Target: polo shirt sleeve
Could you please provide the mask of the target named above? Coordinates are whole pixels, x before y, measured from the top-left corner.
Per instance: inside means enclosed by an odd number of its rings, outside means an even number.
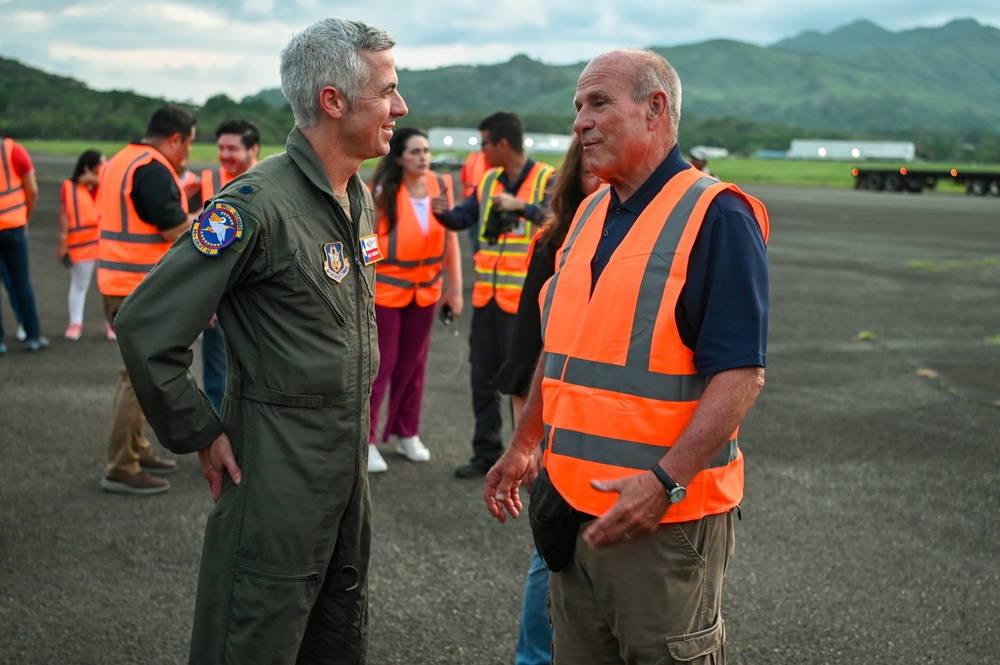
[[[23,177],[35,171],[34,166],[29,154],[25,148],[19,144],[15,142],[11,154],[11,165],[13,170],[18,176]]]
[[[680,295],[676,313],[677,326],[684,344],[694,351],[694,364],[699,374],[708,375],[741,367],[762,367],[766,365],[769,295],[769,278],[766,248],[762,233],[748,204],[736,193],[727,191],[720,194],[710,206],[690,256],[687,279]]]
[[[450,230],[460,231],[475,226],[478,221],[479,209],[479,204],[477,192],[473,191],[474,192],[456,207],[436,215],[437,221]]]
[[[154,226],[161,231],[167,231],[185,223],[187,219],[187,214],[181,205],[181,195],[174,176],[168,168],[159,162],[153,161],[136,169],[134,176],[131,197],[137,213],[142,220]]]

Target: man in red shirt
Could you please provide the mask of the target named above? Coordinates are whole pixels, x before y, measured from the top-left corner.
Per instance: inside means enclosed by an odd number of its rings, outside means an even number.
[[[33,164],[26,150],[11,138],[0,138],[0,272],[5,272],[8,278],[5,282],[11,297],[13,307],[21,316],[26,335],[25,346],[29,352],[37,352],[48,347],[49,341],[41,335],[34,294],[30,281],[27,236],[26,232],[28,220],[38,200],[38,187]],[[0,357],[6,353],[2,320],[0,318]]]

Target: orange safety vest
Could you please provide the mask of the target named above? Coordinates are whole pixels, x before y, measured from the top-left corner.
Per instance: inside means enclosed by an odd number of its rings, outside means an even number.
[[[27,225],[27,215],[26,194],[21,176],[14,171],[12,161],[14,143],[12,139],[7,138],[0,141],[0,229],[8,229]]]
[[[221,166],[217,166],[211,169],[202,170],[200,179],[203,205],[213,198],[219,190],[235,177],[230,174],[221,168]]]
[[[409,194],[405,186],[400,185],[396,197],[397,223],[391,232],[388,228],[388,220],[384,217],[380,219],[377,228],[379,248],[384,259],[376,264],[376,281],[375,304],[383,307],[400,308],[407,306],[415,299],[418,306],[425,307],[434,304],[440,299],[443,288],[442,270],[446,247],[446,229],[436,220],[433,211],[429,211],[428,229],[425,235],[416,216]],[[447,191],[450,209],[452,207],[451,194],[452,185],[450,175],[439,175],[429,170],[426,175],[428,195],[431,199]]]
[[[62,200],[69,222],[66,245],[71,261],[78,262],[93,260],[98,258],[98,245],[100,234],[100,215],[94,193],[86,185],[67,180],[62,185]]]
[[[460,175],[460,179],[464,187],[464,195],[466,199],[471,195],[487,170],[487,166],[484,153],[480,151],[469,153],[461,169]]]
[[[102,166],[97,200],[101,218],[101,232],[98,250],[98,287],[103,296],[128,296],[171,246],[157,227],[142,220],[135,209],[131,197],[135,169],[157,160],[167,167],[173,175],[180,192],[181,184],[173,167],[160,152],[151,146],[140,144],[129,144]],[[180,205],[187,212],[186,198],[181,194]]]
[[[474,256],[476,279],[472,293],[474,307],[485,307],[494,296],[502,310],[512,314],[516,313],[527,270],[527,255],[529,247],[540,226],[523,218],[513,231],[501,234],[496,245],[488,245],[483,235],[492,207],[493,196],[504,191],[498,180],[503,168],[495,168],[486,172],[478,187],[480,241],[478,250]],[[516,195],[517,199],[541,207],[549,178],[555,171],[551,166],[536,161],[523,181]]]
[[[557,271],[540,295],[545,356],[543,383],[544,464],[554,485],[573,507],[600,517],[615,503],[618,494],[593,490],[590,480],[626,477],[653,468],[687,427],[710,377],[697,374],[692,351],[684,345],[676,327],[675,309],[687,276],[689,256],[709,205],[726,188],[742,195],[751,208],[767,242],[769,221],[763,205],[731,184],[721,183],[692,168],[675,175],[640,215],[611,258],[591,296],[591,262],[601,238],[610,198],[608,188],[603,188],[583,201],[557,260]],[[685,499],[669,507],[660,522],[683,522],[725,512],[739,504],[743,494],[743,458],[737,443],[738,427],[717,458],[689,482]]]

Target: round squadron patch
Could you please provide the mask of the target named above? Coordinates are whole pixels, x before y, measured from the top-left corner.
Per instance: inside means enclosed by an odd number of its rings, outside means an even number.
[[[192,226],[191,231],[192,242],[198,251],[208,256],[218,255],[221,250],[231,245],[243,237],[243,221],[240,213],[236,208],[222,201],[217,201],[204,212]]]

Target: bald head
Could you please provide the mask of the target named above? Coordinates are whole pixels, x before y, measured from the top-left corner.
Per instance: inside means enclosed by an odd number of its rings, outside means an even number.
[[[613,50],[594,58],[581,73],[574,102],[577,109],[574,130],[581,139],[588,165],[593,173],[614,186],[624,198],[644,181],[666,157],[676,144],[679,123],[681,90],[679,78],[671,66],[660,56],[650,51],[632,50]]]

